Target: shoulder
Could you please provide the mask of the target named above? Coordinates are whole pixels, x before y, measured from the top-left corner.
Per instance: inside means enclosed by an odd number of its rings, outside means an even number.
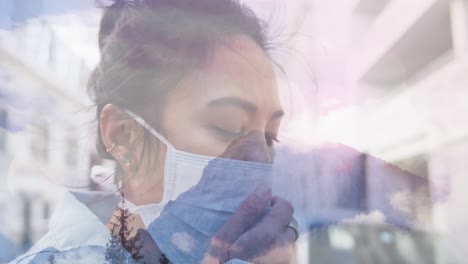
[[[112,212],[117,203],[114,197],[102,193],[94,192],[84,193],[66,192],[58,204],[49,222],[49,231],[26,253],[15,259],[12,263],[47,263],[47,259],[52,253],[66,252],[73,250],[87,248],[98,248],[105,247],[109,237],[109,232],[106,227],[101,218],[110,217],[107,211]]]
[[[46,255],[50,255],[51,252],[55,252],[59,251],[57,241],[50,232],[43,237],[30,249],[27,252],[10,262],[10,264],[37,263],[38,259],[42,259]]]

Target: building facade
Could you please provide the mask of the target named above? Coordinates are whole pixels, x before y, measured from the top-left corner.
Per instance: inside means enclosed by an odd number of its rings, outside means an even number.
[[[459,211],[468,201],[463,186],[467,186],[468,182],[465,176],[465,154],[468,148],[468,118],[463,114],[467,111],[468,91],[468,5],[467,0],[420,0],[416,1],[394,0],[356,0],[350,7],[352,31],[352,54],[349,65],[349,70],[358,95],[356,106],[336,115],[336,120],[352,118],[352,126],[343,127],[343,131],[354,131],[342,136],[348,143],[364,151],[429,180],[431,187],[430,194],[433,204],[431,216],[421,216],[424,221],[428,223],[427,227],[440,234],[460,252],[467,252],[468,239],[463,235],[468,229],[468,217]]]
[[[297,47],[302,47],[303,56],[312,64],[318,86],[310,101],[319,113],[318,121],[312,126],[317,136],[316,142],[339,142],[399,167],[428,182],[431,187],[421,195],[433,203],[429,211],[414,205],[409,205],[408,209],[419,218],[423,228],[443,237],[458,255],[468,251],[468,241],[464,235],[468,229],[467,215],[463,211],[463,205],[468,203],[468,198],[464,190],[468,183],[465,173],[466,166],[465,158],[468,147],[468,119],[465,114],[468,107],[468,39],[468,0],[363,0],[343,1],[311,1],[313,4],[308,19],[300,30],[302,34],[312,38],[299,37]],[[375,201],[382,194],[372,186],[368,186],[368,200]],[[378,174],[383,168],[366,166],[365,175]],[[297,82],[302,86],[311,85],[311,80]],[[299,72],[305,65],[300,63]],[[298,64],[296,59],[290,64]]]
[[[18,254],[28,248],[48,230],[48,221],[64,187],[84,187],[89,185],[90,156],[94,145],[90,130],[93,114],[86,109],[90,104],[87,99],[86,84],[92,64],[86,54],[79,49],[80,45],[73,46],[73,41],[64,32],[79,32],[89,25],[88,17],[83,17],[75,13],[56,13],[54,1],[2,1],[0,8],[2,17],[0,23],[0,208],[0,233],[11,240],[15,246]],[[97,43],[91,38],[90,43]]]

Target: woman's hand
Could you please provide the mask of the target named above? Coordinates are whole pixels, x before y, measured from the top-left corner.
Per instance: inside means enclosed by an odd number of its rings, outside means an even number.
[[[292,219],[293,211],[293,206],[285,200],[278,197],[272,197],[271,190],[264,187],[259,189],[248,197],[232,217],[220,230],[212,240],[210,246],[204,259],[203,263],[208,264],[216,264],[223,263],[232,259],[239,259],[254,263],[290,263],[293,255],[293,246],[296,235],[293,229],[287,227]]]

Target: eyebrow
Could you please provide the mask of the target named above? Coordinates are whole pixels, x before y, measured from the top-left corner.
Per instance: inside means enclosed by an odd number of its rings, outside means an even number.
[[[209,102],[207,106],[218,106],[231,105],[240,108],[244,110],[250,114],[253,114],[258,111],[258,107],[254,104],[252,103],[237,97],[223,97],[221,98],[215,99]],[[285,114],[284,110],[280,109],[280,110],[275,111],[272,115],[271,119],[277,119],[283,117]]]

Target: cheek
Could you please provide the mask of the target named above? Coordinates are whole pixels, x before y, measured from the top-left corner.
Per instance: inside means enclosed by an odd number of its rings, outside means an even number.
[[[172,114],[168,121],[163,123],[163,130],[168,140],[173,144],[176,149],[195,154],[211,156],[217,157],[222,154],[227,147],[225,144],[216,139],[212,132],[194,117],[190,116],[190,111],[186,114],[180,115],[176,114],[182,112],[178,111]]]
[[[167,96],[161,119],[161,129],[168,140],[173,144],[176,149],[195,154],[213,156],[218,156],[224,152],[226,146],[214,137],[212,132],[206,126],[201,117],[197,114],[204,105],[206,98],[206,94],[210,93],[203,87],[196,87],[193,85],[182,85],[179,89],[175,89]]]

